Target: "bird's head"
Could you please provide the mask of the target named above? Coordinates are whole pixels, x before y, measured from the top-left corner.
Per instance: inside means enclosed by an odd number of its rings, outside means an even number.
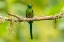
[[[32,8],[33,5],[29,4],[28,3],[28,8]]]

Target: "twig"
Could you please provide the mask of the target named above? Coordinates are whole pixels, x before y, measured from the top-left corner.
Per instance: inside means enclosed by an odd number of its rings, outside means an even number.
[[[20,17],[14,14],[8,12],[7,14],[11,16],[13,16],[19,19],[20,19]]]

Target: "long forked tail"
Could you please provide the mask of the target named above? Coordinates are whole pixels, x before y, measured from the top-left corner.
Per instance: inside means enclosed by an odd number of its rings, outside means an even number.
[[[32,30],[32,25],[33,21],[29,21],[30,29],[30,33],[31,39],[33,39]]]

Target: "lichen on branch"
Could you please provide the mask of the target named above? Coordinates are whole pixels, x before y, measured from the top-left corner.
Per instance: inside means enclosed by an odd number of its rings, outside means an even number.
[[[64,15],[64,13],[62,12],[53,16],[47,16],[35,17],[35,16],[32,18],[23,18],[17,15],[15,15],[11,13],[8,12],[7,14],[11,16],[18,18],[13,20],[16,21],[14,22],[18,22],[31,21],[35,21],[48,20],[52,20],[62,18]],[[0,16],[0,19],[3,18],[8,21],[12,21],[12,19],[11,19],[7,17]]]

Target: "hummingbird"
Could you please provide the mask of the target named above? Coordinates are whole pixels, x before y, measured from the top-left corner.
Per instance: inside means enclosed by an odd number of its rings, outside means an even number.
[[[33,13],[32,6],[34,5],[28,4],[28,6],[26,12],[26,18],[33,18]],[[30,33],[31,39],[33,39],[32,30],[32,25],[33,21],[30,21],[28,22],[30,26]]]

